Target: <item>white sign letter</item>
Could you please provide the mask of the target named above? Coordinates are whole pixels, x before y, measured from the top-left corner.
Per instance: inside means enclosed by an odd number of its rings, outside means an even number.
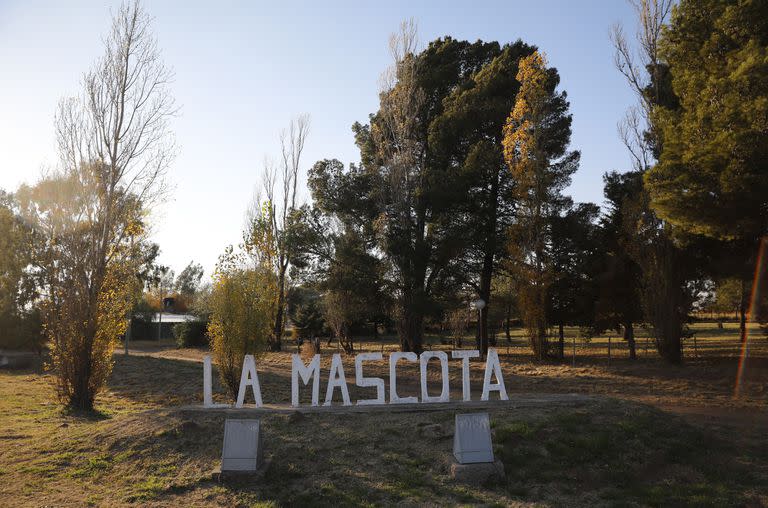
[[[469,359],[479,357],[480,355],[478,350],[454,350],[452,353],[452,358],[457,359],[462,359],[462,383],[463,401],[471,401],[470,380]]]
[[[291,403],[293,407],[299,407],[299,390],[298,379],[300,375],[303,385],[307,385],[312,377],[312,406],[319,406],[319,400],[320,364],[320,355],[316,354],[307,366],[304,365],[299,354],[292,354],[292,394]]]
[[[506,391],[502,372],[497,351],[495,348],[489,348],[487,356],[481,400],[486,402],[489,398],[489,391],[498,391],[501,400],[508,400],[507,392]],[[497,383],[491,385],[491,374],[493,373],[497,379]]]
[[[421,402],[448,402],[450,399],[450,394],[448,370],[448,359],[447,354],[443,351],[429,351],[421,354],[420,359],[421,396]],[[438,358],[440,362],[442,379],[442,390],[440,396],[434,397],[428,395],[427,380],[427,371],[428,363],[431,358]]]
[[[398,360],[402,358],[412,362],[417,362],[417,355],[412,352],[395,352],[390,355],[389,361],[390,373],[390,403],[417,403],[419,399],[415,396],[405,397],[400,397],[397,395],[396,384],[396,368]]]
[[[262,401],[260,387],[255,362],[253,355],[245,355],[241,374],[241,378],[236,405],[235,408],[242,408],[244,401],[245,394],[247,386],[251,386],[254,394],[255,402],[256,407],[262,407]]]
[[[343,405],[347,406],[351,405],[349,394],[341,358],[339,354],[334,354],[332,358],[332,363],[329,375],[329,378],[324,406],[331,406],[334,389],[337,387],[341,389],[343,401]]]
[[[361,353],[356,356],[355,363],[356,385],[360,387],[376,387],[376,391],[377,395],[375,399],[363,399],[356,402],[357,405],[386,404],[385,395],[385,384],[383,379],[379,378],[367,378],[363,376],[363,368],[362,361],[383,360],[382,353]]]
[[[212,363],[210,355],[205,355],[203,364],[204,366],[204,377],[203,381],[204,395],[204,407],[208,408],[213,407],[212,392]]]

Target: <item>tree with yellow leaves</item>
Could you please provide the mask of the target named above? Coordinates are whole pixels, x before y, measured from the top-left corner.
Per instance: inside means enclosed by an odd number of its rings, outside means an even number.
[[[84,76],[81,95],[61,100],[55,123],[61,166],[57,171],[19,194],[25,196],[27,220],[40,232],[41,244],[37,261],[43,288],[42,316],[47,336],[52,346],[51,368],[56,375],[58,391],[63,401],[75,409],[91,410],[97,393],[104,385],[111,371],[114,343],[127,327],[128,309],[138,283],[145,231],[146,211],[165,194],[164,173],[176,153],[168,122],[177,110],[168,86],[174,75],[163,63],[151,27],[151,18],[139,3],[123,4],[115,13],[110,30],[104,39],[104,53]]]
[[[516,277],[519,289],[519,307],[528,332],[529,339],[534,355],[539,359],[548,354],[546,309],[548,300],[548,291],[554,277],[551,259],[552,237],[552,219],[571,204],[570,198],[563,196],[562,192],[570,183],[570,177],[578,168],[579,152],[567,150],[571,133],[571,116],[568,112],[569,105],[565,92],[556,92],[559,79],[556,69],[547,67],[545,56],[537,51],[520,60],[517,77],[520,87],[514,106],[503,129],[503,141],[504,157],[515,182],[513,192],[517,207],[516,219],[511,232],[509,269]]]
[[[275,302],[278,280],[268,263],[252,264],[248,262],[251,257],[243,253],[236,253],[232,247],[228,247],[226,251],[220,258],[214,276],[214,280],[209,302],[211,315],[208,327],[208,333],[222,382],[227,388],[232,397],[236,397],[239,386],[241,369],[245,354],[257,355],[266,351],[274,324]]]
[[[75,409],[91,410],[96,395],[106,382],[112,370],[112,352],[119,337],[125,333],[128,324],[127,317],[142,284],[140,276],[149,246],[144,225],[144,211],[135,196],[117,192],[110,206],[114,208],[107,221],[104,215],[105,201],[101,177],[103,170],[96,163],[51,174],[32,187],[21,186],[17,194],[20,203],[22,216],[35,230],[35,267],[41,290],[40,310],[45,334],[50,346],[51,358],[48,366],[55,374],[57,392],[61,400]],[[104,237],[108,238],[106,250],[102,250],[101,245]]]

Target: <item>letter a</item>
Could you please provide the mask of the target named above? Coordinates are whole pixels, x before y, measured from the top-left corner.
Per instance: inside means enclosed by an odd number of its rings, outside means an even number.
[[[489,400],[489,391],[498,391],[501,400],[508,400],[507,392],[506,391],[502,372],[497,351],[495,348],[489,348],[487,356],[481,400],[485,401]],[[492,384],[490,383],[492,373],[497,378],[497,383]]]
[[[341,358],[339,354],[334,354],[332,358],[332,363],[329,375],[329,379],[327,387],[326,396],[324,406],[328,406],[332,405],[332,399],[334,390],[337,386],[342,391],[343,405],[347,406],[351,405],[349,394]]]
[[[262,401],[260,387],[255,362],[253,355],[245,355],[241,374],[241,378],[236,405],[235,408],[242,408],[244,401],[247,386],[251,386],[253,391],[256,407],[262,407]]]

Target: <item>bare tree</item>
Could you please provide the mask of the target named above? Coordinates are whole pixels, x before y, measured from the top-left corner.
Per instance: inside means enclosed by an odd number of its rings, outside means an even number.
[[[151,19],[139,3],[122,4],[113,17],[111,29],[104,40],[104,54],[84,76],[82,95],[61,100],[55,122],[58,146],[61,158],[61,170],[30,190],[28,211],[46,233],[48,256],[44,269],[49,287],[49,307],[43,318],[54,345],[53,365],[58,375],[60,395],[72,406],[83,409],[92,409],[94,397],[109,376],[113,343],[125,327],[129,292],[127,285],[136,257],[136,251],[146,230],[145,211],[165,193],[164,175],[175,154],[174,142],[168,123],[177,110],[168,86],[174,74],[163,64],[151,27]]]
[[[625,248],[629,256],[642,270],[639,295],[645,317],[652,326],[658,352],[671,363],[680,363],[682,359],[682,338],[687,333],[685,320],[692,301],[688,282],[685,278],[685,256],[673,238],[668,224],[658,217],[651,206],[647,190],[641,187],[637,194],[625,199],[622,208],[624,228],[630,240]],[[614,26],[611,36],[615,49],[614,64],[626,79],[637,100],[618,127],[620,137],[630,153],[635,171],[643,173],[653,165],[662,147],[659,138],[654,133],[652,121],[653,108],[664,100],[661,87],[667,68],[661,57],[659,43],[663,29],[672,9],[673,0],[629,0],[637,15],[637,30],[633,50],[620,25]]]
[[[652,106],[660,98],[660,66],[659,41],[663,27],[671,11],[673,0],[629,0],[637,15],[636,50],[631,46],[624,33],[623,27],[619,24],[614,25],[611,32],[611,39],[615,48],[614,62],[616,67],[626,79],[638,99],[638,103],[629,109],[625,117],[618,125],[619,135],[630,153],[636,170],[645,170],[653,163],[654,157],[650,139],[645,134],[650,125]]]
[[[390,35],[389,44],[390,53],[393,61],[391,66],[382,74],[380,84],[381,108],[381,128],[374,131],[377,136],[382,159],[388,163],[390,183],[394,194],[393,201],[401,204],[404,212],[401,216],[401,221],[408,221],[412,219],[414,188],[418,183],[417,179],[423,164],[424,151],[423,142],[419,134],[419,114],[426,98],[417,81],[419,60],[415,57],[418,46],[418,30],[414,19],[409,19],[401,23],[399,31]]]
[[[429,258],[429,223],[431,210],[423,195],[429,184],[426,179],[426,142],[423,112],[427,97],[419,82],[420,64],[416,23],[411,19],[401,23],[398,31],[390,36],[389,45],[392,61],[391,67],[381,76],[380,106],[376,121],[371,123],[371,134],[375,143],[378,171],[385,190],[381,194],[380,217],[375,228],[384,252],[392,262],[393,274],[398,292],[396,310],[401,350],[421,352],[423,330],[423,309],[428,293],[427,282],[430,273]]]
[[[256,190],[252,203],[246,215],[246,249],[256,263],[265,263],[271,267],[277,278],[277,290],[274,307],[274,323],[268,345],[270,350],[277,351],[281,350],[281,340],[285,327],[285,311],[289,269],[292,256],[290,241],[290,231],[292,216],[297,209],[297,187],[302,155],[310,126],[309,115],[301,115],[291,120],[288,130],[283,130],[280,135],[281,157],[277,164],[266,158],[263,167],[261,187]]]

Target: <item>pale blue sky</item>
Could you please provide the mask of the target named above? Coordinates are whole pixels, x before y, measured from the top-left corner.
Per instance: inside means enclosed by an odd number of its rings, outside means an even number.
[[[460,39],[510,42],[520,38],[544,50],[561,75],[561,88],[568,92],[574,117],[572,147],[582,151],[582,164],[569,191],[577,201],[602,202],[602,174],[609,169],[627,170],[630,160],[616,133],[616,125],[634,98],[613,66],[609,30],[613,22],[623,22],[631,34],[634,29],[631,8],[622,0],[548,1],[359,1],[241,2],[144,1],[155,20],[154,28],[166,62],[177,73],[173,90],[182,110],[173,127],[181,150],[168,175],[176,189],[157,215],[153,238],[162,246],[161,261],[178,271],[191,260],[202,262],[208,274],[226,245],[240,242],[244,212],[258,183],[263,155],[277,155],[279,131],[297,114],[309,113],[313,122],[303,161],[304,170],[321,157],[353,162],[359,159],[349,126],[377,109],[377,82],[388,63],[387,38],[403,19],[415,17],[423,43],[446,34]],[[100,0],[0,1],[0,188],[14,190],[21,182],[34,183],[42,167],[56,163],[52,120],[59,97],[77,92],[81,75],[102,52],[101,38],[110,24],[110,12],[119,2]]]

